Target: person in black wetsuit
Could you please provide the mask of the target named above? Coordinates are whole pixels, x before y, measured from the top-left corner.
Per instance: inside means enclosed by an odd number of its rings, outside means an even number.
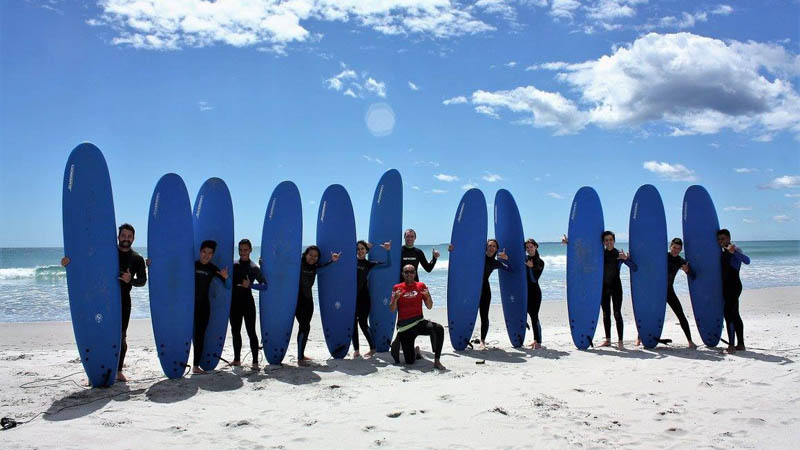
[[[145,285],[147,280],[146,265],[143,257],[132,249],[132,244],[135,238],[135,230],[132,225],[125,223],[118,228],[119,277],[121,292],[121,342],[117,375],[117,381],[127,381],[127,377],[122,372],[127,349],[127,344],[126,340],[132,305],[130,293],[133,287],[141,287]],[[65,267],[69,264],[70,258],[66,256],[61,259],[61,265]]]
[[[737,350],[746,350],[743,335],[743,323],[739,311],[739,297],[743,289],[739,273],[742,263],[750,265],[750,258],[743,253],[740,248],[731,243],[731,236],[728,229],[720,229],[717,233],[717,241],[721,248],[721,264],[725,320],[728,338],[727,353],[733,353]],[[739,340],[735,345],[735,338]]]
[[[610,345],[611,312],[611,304],[613,300],[613,308],[618,338],[618,348],[624,349],[623,340],[623,321],[621,312],[623,296],[622,285],[620,278],[620,269],[623,263],[628,266],[630,270],[635,272],[638,268],[634,261],[626,253],[615,248],[615,234],[610,231],[604,231],[602,236],[604,247],[604,258],[603,287],[601,301],[605,339],[600,345],[602,347]]]
[[[194,348],[192,374],[199,374],[205,372],[199,366],[203,354],[204,340],[210,313],[210,305],[209,290],[213,280],[216,276],[223,281],[226,287],[230,287],[231,283],[228,274],[227,268],[219,269],[215,264],[211,263],[217,244],[212,239],[201,242],[199,260],[195,261],[195,296],[194,319],[194,329],[193,344]]]
[[[538,316],[542,299],[542,292],[539,284],[539,280],[545,266],[544,262],[540,257],[538,250],[538,243],[533,239],[529,239],[525,241],[526,255],[526,274],[528,298],[527,309],[531,319],[531,325],[534,336],[534,340],[529,346],[530,348],[537,349],[541,348],[541,326]]]
[[[295,316],[298,322],[298,333],[297,337],[298,351],[298,365],[306,365],[312,359],[305,356],[304,352],[307,342],[310,330],[310,322],[313,315],[314,307],[312,289],[316,278],[317,270],[324,268],[334,262],[338,261],[340,253],[331,252],[331,259],[325,263],[319,264],[320,254],[319,246],[311,245],[304,250],[301,259],[301,268],[300,283]]]
[[[430,273],[434,268],[440,254],[436,249],[433,249],[431,261],[429,263],[422,250],[413,246],[417,237],[415,230],[408,228],[404,233],[404,238],[405,244],[402,249],[401,254],[401,268],[409,263],[415,268],[415,281],[419,281],[418,272],[420,264],[425,271]],[[404,281],[402,272],[400,275],[400,282]]]
[[[376,347],[369,330],[368,319],[371,307],[371,299],[369,291],[368,276],[370,271],[375,268],[385,268],[391,266],[391,241],[384,243],[381,247],[387,251],[387,259],[385,263],[372,261],[366,259],[366,255],[373,248],[372,244],[360,239],[357,243],[357,287],[356,310],[354,321],[352,342],[354,350],[353,357],[360,357],[359,346],[358,327],[360,327],[368,343],[370,349],[364,356],[370,357],[376,353]]]
[[[243,320],[249,338],[252,357],[252,370],[259,370],[259,343],[255,325],[256,321],[256,309],[252,289],[263,291],[267,289],[267,282],[260,268],[249,258],[252,251],[252,243],[247,239],[242,239],[237,246],[240,258],[233,266],[233,288],[230,315],[230,322],[234,353],[234,358],[230,366],[241,366],[241,346],[242,348],[241,327]]]

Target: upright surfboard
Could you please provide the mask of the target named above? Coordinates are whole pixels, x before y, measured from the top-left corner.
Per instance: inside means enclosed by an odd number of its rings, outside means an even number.
[[[83,143],[74,148],[67,161],[63,179],[62,206],[64,253],[71,260],[66,269],[71,319],[81,361],[92,387],[109,387],[115,382],[121,341],[121,293],[118,278],[120,276],[112,189],[106,161],[98,148],[91,143]]]
[[[602,239],[604,224],[602,208],[599,197],[593,188],[585,186],[579,189],[575,195],[570,211],[568,234],[567,261],[567,300],[571,334],[574,343],[578,349],[586,349],[591,345],[597,323],[601,303],[604,259]]]
[[[148,272],[150,307],[151,318],[158,357],[165,375],[173,379],[183,377],[190,351],[193,333],[194,287],[194,266],[195,256],[193,232],[192,210],[189,195],[182,178],[178,174],[170,173],[161,177],[154,190],[149,208],[147,242],[148,256],[151,261]]]
[[[206,240],[216,240],[217,247],[211,262],[221,270],[227,268],[229,277],[233,275],[234,220],[231,196],[227,186],[221,178],[210,178],[201,187],[195,201],[193,214],[195,251],[198,258],[201,243]],[[224,346],[228,325],[231,300],[231,289],[225,287],[225,283],[215,276],[209,289],[210,315],[206,332],[200,366],[203,370],[213,370],[217,366]]]
[[[325,340],[331,356],[337,359],[344,358],[348,352],[352,337],[356,303],[356,235],[354,213],[349,195],[343,186],[334,183],[326,189],[321,199],[317,219],[317,244],[320,248],[322,263],[330,258],[331,252],[341,253],[339,261],[319,270],[318,277],[319,306]]]
[[[397,275],[401,261],[402,237],[402,218],[403,204],[402,181],[400,173],[395,169],[391,169],[383,174],[375,190],[372,203],[369,226],[369,241],[377,246],[389,241],[393,242],[390,252],[385,252],[381,249],[368,253],[369,260],[385,263],[390,256],[390,263],[396,267],[385,270],[371,270],[368,277],[371,305],[369,318],[371,334],[379,352],[388,352],[390,346],[396,320],[396,313],[390,311],[388,306],[390,301],[392,286],[398,282]]]
[[[269,364],[281,364],[289,345],[297,302],[301,267],[302,235],[302,206],[299,190],[292,181],[283,181],[274,190],[269,200],[263,224],[261,246],[262,271],[268,281],[268,290],[260,292],[259,305],[263,351]]]
[[[662,200],[658,190],[653,186],[648,184],[640,187],[635,194],[632,204],[629,222],[629,237],[630,257],[638,265],[638,270],[630,272],[632,303],[638,333],[644,347],[653,349],[657,344],[662,332],[665,314],[668,276],[666,251],[667,247],[667,231],[665,214]]]
[[[479,189],[474,188],[467,191],[463,196],[456,211],[450,242],[454,247],[449,256],[447,288],[447,311],[451,344],[456,351],[464,350],[471,338],[477,316],[480,298],[485,259],[485,252],[488,226],[486,202],[484,195]]]
[[[685,256],[696,276],[694,279],[689,278],[689,288],[693,311],[699,332],[705,345],[713,347],[718,344],[722,332],[723,310],[721,263],[720,248],[716,241],[716,233],[719,229],[719,222],[713,202],[706,189],[698,185],[688,187],[684,197],[682,221]]]
[[[527,283],[525,265],[525,252],[523,227],[517,205],[511,193],[504,189],[500,189],[496,194],[494,204],[494,217],[495,237],[498,241],[501,250],[505,249],[511,269],[510,273],[503,270],[498,271],[503,311],[508,335],[513,347],[519,347],[523,345],[526,331],[527,315]]]

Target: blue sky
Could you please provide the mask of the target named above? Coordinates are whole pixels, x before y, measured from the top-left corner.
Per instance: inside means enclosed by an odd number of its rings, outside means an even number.
[[[0,247],[61,245],[61,178],[69,151],[80,142],[92,141],[104,152],[111,172],[117,219],[137,225],[139,245],[146,243],[147,208],[158,177],[172,171],[184,177],[192,199],[206,177],[219,176],[229,184],[235,206],[236,236],[259,240],[265,206],[273,188],[285,178],[297,182],[304,202],[304,242],[313,242],[317,202],[328,184],[342,183],[353,198],[359,237],[367,237],[370,198],[382,172],[399,168],[405,183],[404,223],[418,230],[420,244],[447,242],[459,197],[472,184],[482,189],[490,204],[498,188],[510,189],[520,208],[527,234],[542,241],[556,240],[566,229],[571,198],[581,185],[595,186],[602,200],[608,226],[625,240],[631,200],[639,185],[656,184],[664,199],[670,235],[680,236],[680,208],[684,190],[694,182],[706,186],[716,204],[721,223],[731,229],[735,239],[800,239],[800,75],[798,2],[755,2],[517,0],[507,1],[386,0],[378,2],[315,0],[232,2],[116,0],[84,1],[3,2],[0,22]]]

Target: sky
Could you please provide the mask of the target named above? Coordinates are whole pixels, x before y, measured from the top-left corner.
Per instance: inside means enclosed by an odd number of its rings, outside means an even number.
[[[236,237],[259,241],[266,205],[274,186],[287,178],[299,185],[304,209],[304,243],[314,243],[318,201],[327,185],[341,183],[352,197],[359,239],[367,237],[370,204],[377,181],[387,169],[398,168],[404,180],[404,226],[417,229],[419,244],[447,243],[460,197],[471,186],[483,190],[490,210],[497,189],[507,188],[517,200],[526,234],[540,241],[555,241],[566,231],[571,198],[582,185],[593,186],[601,196],[606,226],[626,241],[632,199],[639,186],[653,183],[663,196],[670,237],[681,235],[681,202],[690,184],[705,185],[714,200],[721,225],[731,229],[734,240],[800,239],[800,28],[798,1],[726,2],[623,0],[382,0],[196,1],[109,0],[91,1],[33,0],[0,3],[0,247],[61,246],[61,182],[68,153],[81,142],[92,142],[103,151],[110,169],[117,221],[135,224],[139,247],[146,244],[147,213],[153,189],[161,175],[173,171],[184,178],[192,200],[206,178],[224,178],[233,196]]]

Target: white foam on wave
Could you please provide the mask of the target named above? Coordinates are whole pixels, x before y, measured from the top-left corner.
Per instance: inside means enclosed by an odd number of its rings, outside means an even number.
[[[52,266],[42,266],[31,268],[6,268],[0,269],[0,280],[42,279],[57,278],[66,276],[66,271],[63,267],[56,265]]]

